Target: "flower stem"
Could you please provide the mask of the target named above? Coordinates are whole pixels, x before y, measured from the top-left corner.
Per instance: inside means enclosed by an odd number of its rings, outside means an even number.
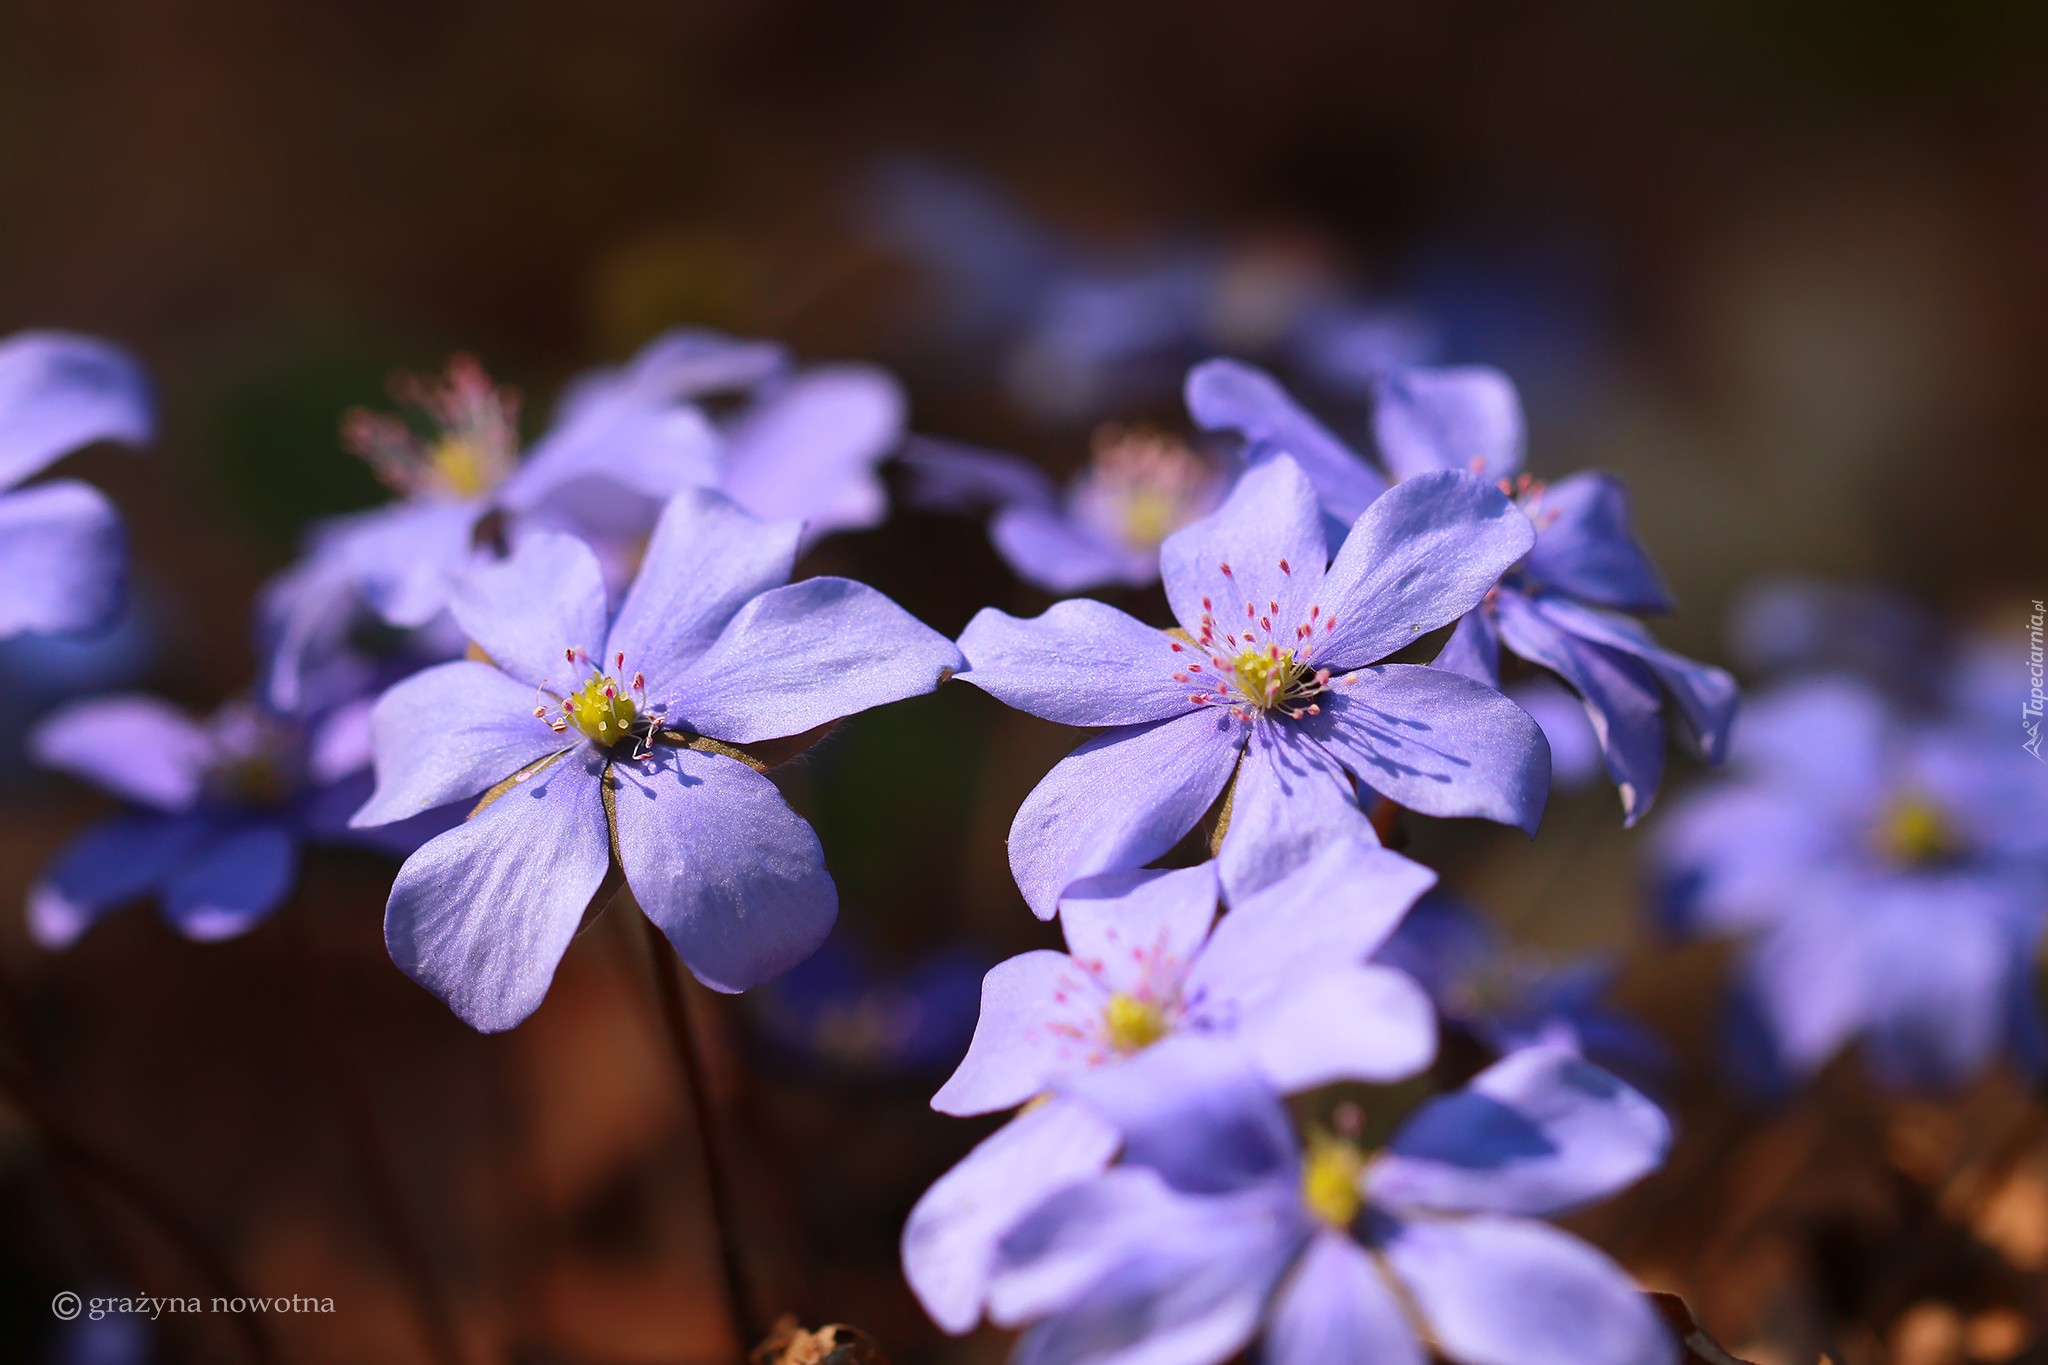
[[[700,1139],[710,1210],[718,1238],[721,1272],[729,1319],[738,1339],[741,1357],[764,1333],[755,1315],[740,1252],[728,1165],[689,1019],[677,955],[657,924],[641,913],[663,1018],[679,1066],[685,1098]]]

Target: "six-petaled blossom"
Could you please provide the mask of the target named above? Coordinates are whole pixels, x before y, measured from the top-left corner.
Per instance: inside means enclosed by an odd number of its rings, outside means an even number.
[[[1566,1049],[1537,1046],[1504,1057],[1461,1090],[1427,1102],[1377,1151],[1358,1141],[1366,1115],[1340,1107],[1330,1131],[1310,1128],[1303,1143],[1262,1077],[1222,1050],[1193,1039],[1166,1042],[1121,1074],[1083,1076],[1072,1089],[1126,1135],[1120,1165],[1050,1196],[1000,1243],[990,1289],[990,1316],[1003,1325],[1031,1324],[1012,1358],[1020,1365],[1216,1365],[1264,1334],[1263,1359],[1275,1365],[1424,1365],[1433,1352],[1460,1365],[1670,1365],[1676,1345],[1624,1271],[1589,1246],[1539,1220],[1616,1192],[1659,1165],[1670,1140],[1663,1113],[1619,1081]]]
[[[1059,763],[1027,798],[1010,829],[1010,865],[1028,904],[1049,919],[1064,888],[1086,875],[1139,868],[1173,848],[1229,786],[1232,794],[1218,857],[1226,896],[1265,887],[1342,838],[1376,842],[1353,779],[1405,807],[1437,816],[1482,816],[1534,831],[1550,784],[1547,744],[1531,718],[1492,688],[1437,668],[1376,663],[1473,607],[1533,542],[1529,522],[1498,489],[1472,476],[1447,471],[1412,480],[1373,503],[1330,561],[1314,489],[1291,458],[1277,457],[1248,472],[1217,512],[1169,537],[1162,550],[1163,585],[1181,629],[1163,632],[1092,599],[1065,600],[1031,621],[985,608],[960,638],[969,667],[962,677],[1016,708],[1068,725],[1110,727]]]
[[[1179,438],[1153,427],[1106,424],[1094,436],[1092,462],[1060,492],[1037,466],[1015,456],[917,437],[901,458],[917,480],[914,496],[921,505],[949,511],[993,503],[988,535],[998,551],[1018,577],[1052,593],[1071,593],[1107,585],[1145,587],[1159,580],[1159,547],[1166,537],[1214,508],[1228,486],[1224,474]]]
[[[280,715],[254,702],[232,702],[201,723],[153,696],[119,695],[84,699],[59,708],[32,731],[29,749],[39,763],[86,779],[130,804],[131,810],[90,827],[67,843],[28,894],[30,934],[47,949],[67,948],[108,912],[154,893],[165,917],[183,936],[204,942],[236,936],[255,926],[283,902],[296,883],[300,845],[306,842],[367,846],[402,857],[449,825],[458,813],[430,811],[379,830],[351,830],[346,822],[370,790],[367,718],[361,706],[339,708],[308,720]]]
[[[29,331],[0,340],[0,638],[27,631],[52,632],[98,629],[110,623],[120,609],[125,575],[125,541],[118,516],[102,493],[80,480],[60,479],[6,492],[70,451],[103,439],[138,446],[152,438],[153,412],[147,382],[130,356],[102,342],[61,332]]]
[[[1582,698],[1631,825],[1650,808],[1662,779],[1667,710],[1675,709],[1679,734],[1710,764],[1722,759],[1737,703],[1736,684],[1727,672],[1663,649],[1633,617],[1671,611],[1671,597],[1631,529],[1625,489],[1612,475],[1586,471],[1546,485],[1523,472],[1524,426],[1518,395],[1506,376],[1486,367],[1390,369],[1376,384],[1375,433],[1388,474],[1403,482],[1453,468],[1497,482],[1529,516],[1538,531],[1528,554],[1461,621],[1434,665],[1498,687],[1501,648],[1556,674]],[[1282,450],[1300,460],[1333,516],[1347,520],[1388,486],[1382,475],[1308,414],[1269,376],[1248,365],[1219,358],[1194,367],[1187,379],[1187,405],[1199,426],[1242,432],[1252,460]]]
[[[1218,884],[1213,862],[1182,870],[1107,874],[1070,886],[1059,907],[1069,952],[1033,951],[996,966],[984,980],[981,1017],[966,1058],[931,1103],[941,1112],[965,1115],[1003,1110],[1051,1094],[980,1145],[928,1191],[911,1214],[902,1239],[905,1273],[933,1318],[949,1331],[966,1332],[980,1316],[994,1244],[1037,1200],[1107,1164],[1117,1145],[1114,1130],[1086,1107],[1056,1096],[1062,1083],[1087,1071],[1117,1068],[1168,1037],[1195,1036],[1240,1050],[1274,1088],[1291,1093],[1340,1079],[1391,1082],[1423,1070],[1436,1054],[1436,1024],[1427,996],[1401,972],[1364,962],[1435,875],[1385,849],[1347,841],[1272,887],[1241,898],[1228,914],[1216,919]]]
[[[2048,784],[2018,745],[1963,724],[1911,720],[1894,712],[1873,687],[1847,676],[1825,676],[1769,693],[1747,712],[1735,738],[1734,776],[1688,796],[1659,830],[1657,853],[1668,913],[1688,931],[1754,935],[1744,963],[1740,1004],[1760,1025],[1765,1055],[1737,1057],[1764,1083],[1808,1076],[1854,1039],[1877,1078],[1898,1087],[1959,1085],[1982,1071],[2006,1044],[2039,1068],[2041,1027],[2029,968],[2048,925]]]
[[[373,711],[378,789],[353,822],[368,827],[485,792],[470,820],[420,849],[401,870],[387,906],[386,941],[395,962],[475,1027],[490,1032],[515,1026],[541,1003],[558,963],[612,864],[700,981],[720,991],[742,991],[796,964],[819,945],[835,918],[838,900],[815,834],[734,746],[799,734],[873,706],[930,691],[962,663],[957,649],[877,591],[841,578],[788,582],[802,529],[794,522],[762,523],[717,492],[690,489],[667,504],[619,611],[611,617],[598,559],[580,540],[536,532],[505,562],[474,572],[454,589],[451,611],[483,657],[435,666],[390,689]]]

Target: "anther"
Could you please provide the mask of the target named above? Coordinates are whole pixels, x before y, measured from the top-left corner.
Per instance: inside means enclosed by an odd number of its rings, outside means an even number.
[[[1281,558],[1278,562],[1279,567],[1284,574],[1291,574],[1291,569],[1288,562],[1285,558]]]

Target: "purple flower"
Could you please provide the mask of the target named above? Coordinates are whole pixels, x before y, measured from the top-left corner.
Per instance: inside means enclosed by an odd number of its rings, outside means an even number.
[[[357,411],[345,422],[344,439],[401,497],[388,507],[331,520],[313,529],[302,560],[266,587],[262,607],[273,704],[289,710],[307,705],[307,676],[333,664],[365,612],[385,625],[415,632],[440,622],[455,580],[540,529],[572,533],[594,547],[615,587],[631,577],[633,557],[666,499],[685,487],[719,487],[759,517],[805,519],[808,535],[877,523],[886,512],[886,496],[873,468],[901,437],[904,403],[896,382],[880,369],[847,365],[793,371],[780,347],[699,332],[674,332],[655,339],[628,366],[583,377],[565,393],[556,425],[521,460],[517,448],[515,394],[493,386],[473,360],[457,356],[445,382],[403,378],[395,392],[426,415],[435,435],[425,440],[394,416]],[[752,397],[742,414],[717,425],[690,399],[735,388]],[[431,637],[414,641],[415,651],[434,656]]]
[[[1625,489],[1610,475],[1588,471],[1545,485],[1520,472],[1526,438],[1519,400],[1507,377],[1488,367],[1390,369],[1376,384],[1375,433],[1387,472],[1403,481],[1444,470],[1465,470],[1502,484],[1537,527],[1529,552],[1461,622],[1434,665],[1498,687],[1501,647],[1556,674],[1582,698],[1631,825],[1649,809],[1662,778],[1668,696],[1689,742],[1712,764],[1723,757],[1738,695],[1728,673],[1662,649],[1631,616],[1671,610],[1670,596],[1630,528]],[[1356,516],[1386,485],[1380,474],[1306,413],[1270,376],[1240,362],[1218,359],[1196,366],[1187,377],[1187,403],[1199,426],[1242,432],[1252,462],[1280,450],[1299,459],[1330,513],[1342,521]]]
[[[1132,250],[1106,251],[1069,239],[1033,221],[998,191],[963,173],[900,159],[872,176],[865,205],[868,228],[880,241],[928,269],[944,288],[956,338],[994,346],[1004,386],[1020,408],[1050,422],[1085,420],[1169,393],[1184,367],[1199,356],[1220,352],[1269,355],[1292,362],[1331,387],[1346,391],[1380,368],[1424,359],[1435,338],[1403,313],[1355,301],[1321,243],[1294,233],[1255,234],[1229,243],[1182,240]]]
[[[1735,738],[1735,776],[1688,795],[1659,830],[1657,853],[1668,913],[1688,931],[1754,935],[1743,964],[1742,992],[1771,1049],[1770,1063],[1796,1077],[1810,1075],[1853,1039],[1878,1079],[1896,1086],[1944,1086],[1969,1080],[2009,1041],[2023,1052],[2037,1045],[2040,1026],[2032,996],[2032,965],[2048,915],[2048,783],[2010,737],[1900,717],[1872,688],[1847,676],[1813,679],[1769,694],[1752,708]]]
[[[1435,889],[1423,897],[1374,956],[1376,962],[1406,972],[1425,988],[1445,1024],[1470,1036],[1496,1056],[1540,1043],[1568,1047],[1636,1084],[1655,1079],[1670,1065],[1667,1053],[1651,1033],[1605,1002],[1616,974],[1614,964],[1598,956],[1557,963],[1506,942],[1485,916],[1449,893]]]
[[[202,724],[155,697],[133,694],[83,700],[59,709],[36,726],[28,743],[36,761],[86,779],[130,804],[132,810],[87,829],[62,849],[28,895],[28,921],[32,936],[47,949],[67,948],[103,916],[140,897],[155,895],[167,920],[185,937],[206,942],[240,935],[264,919],[289,895],[296,880],[299,849],[304,842],[365,845],[402,857],[449,825],[455,812],[428,812],[378,831],[353,831],[346,821],[370,790],[367,707],[344,707],[309,721],[279,715],[253,703],[232,702]]]
[[[1070,952],[1034,951],[997,965],[983,982],[981,1018],[965,1060],[931,1103],[940,1112],[967,1115],[1012,1108],[1085,1072],[1117,1068],[1168,1037],[1194,1036],[1235,1049],[1277,1090],[1294,1092],[1341,1079],[1388,1082],[1422,1071],[1436,1054],[1435,1018],[1421,989],[1397,971],[1364,963],[1435,874],[1384,849],[1345,842],[1270,889],[1244,897],[1219,921],[1216,866],[1109,874],[1070,887],[1059,911]],[[977,1147],[920,1200],[904,1229],[904,1273],[934,1319],[950,1332],[965,1332],[981,1314],[994,1245],[1034,1201],[1106,1164],[1115,1147],[1097,1119],[1070,1099],[1050,1098]]]
[[[509,1029],[533,1011],[614,859],[640,906],[664,931],[693,972],[714,990],[741,991],[793,966],[818,946],[833,922],[837,899],[816,835],[734,746],[799,734],[873,706],[931,690],[962,662],[956,648],[871,588],[837,577],[788,583],[802,529],[796,522],[762,523],[717,492],[690,489],[671,500],[656,526],[639,573],[613,617],[596,555],[580,541],[548,531],[531,534],[506,562],[475,571],[454,590],[452,614],[484,657],[435,666],[391,688],[374,708],[377,790],[352,823],[377,826],[438,804],[486,793],[467,822],[423,847],[402,868],[387,906],[386,941],[396,963],[480,1031]]]
[[[138,446],[152,439],[153,411],[147,382],[136,363],[123,352],[90,338],[52,331],[23,331],[0,341],[0,638],[26,631],[53,632],[98,629],[110,624],[120,609],[125,571],[125,542],[118,516],[102,493],[81,481],[65,479],[5,492],[72,450],[104,439]]]
[[[1611,1194],[1658,1166],[1669,1142],[1663,1113],[1619,1081],[1564,1048],[1534,1047],[1503,1058],[1462,1090],[1427,1102],[1376,1152],[1358,1142],[1363,1115],[1341,1106],[1331,1132],[1311,1127],[1303,1144],[1263,1080],[1223,1050],[1178,1039],[1113,1077],[1099,1072],[1077,1082],[1073,1090],[1126,1135],[1121,1165],[1049,1197],[1001,1242],[990,1290],[990,1316],[1003,1325],[1031,1324],[1013,1356],[1019,1365],[1214,1365],[1265,1333],[1263,1360],[1285,1365],[1423,1365],[1431,1350],[1464,1365],[1665,1365],[1676,1350],[1653,1309],[1620,1268],[1587,1245],[1537,1220]]]
[[[1015,456],[918,437],[902,458],[917,480],[916,498],[923,506],[955,510],[993,503],[990,538],[1008,565],[1023,581],[1060,595],[1111,585],[1145,588],[1159,579],[1159,547],[1166,537],[1214,509],[1228,487],[1228,478],[1179,439],[1153,427],[1105,425],[1095,433],[1092,463],[1060,492],[1037,466]]]
[[[1168,538],[1162,550],[1164,588],[1181,630],[1165,633],[1092,599],[1065,600],[1028,622],[985,608],[960,637],[969,681],[1019,709],[1066,725],[1110,727],[1055,766],[1019,809],[1008,840],[1012,870],[1028,904],[1049,919],[1063,890],[1083,876],[1138,868],[1167,852],[1228,788],[1233,792],[1218,857],[1227,897],[1268,886],[1333,841],[1378,842],[1359,804],[1354,778],[1401,805],[1435,816],[1483,816],[1534,830],[1549,784],[1547,749],[1533,720],[1494,690],[1440,669],[1374,663],[1470,609],[1531,543],[1532,529],[1500,491],[1466,474],[1440,473],[1417,479],[1374,504],[1329,561],[1315,493],[1293,460],[1278,457],[1247,473],[1218,512]]]

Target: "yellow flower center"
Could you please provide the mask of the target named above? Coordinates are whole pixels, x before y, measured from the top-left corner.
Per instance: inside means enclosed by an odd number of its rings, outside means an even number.
[[[1909,795],[1896,800],[1879,819],[1875,836],[1880,851],[1893,860],[1906,866],[1918,866],[1940,861],[1956,852],[1957,840],[1954,831],[1940,809],[1924,797]]]
[[[1104,1009],[1104,1020],[1109,1041],[1117,1051],[1127,1054],[1138,1052],[1164,1036],[1167,1031],[1167,1022],[1163,1011],[1154,1003],[1123,992],[1112,994]]]
[[[478,442],[461,435],[448,435],[433,446],[428,462],[434,478],[448,493],[460,498],[477,497],[488,491],[496,483],[498,472]]]
[[[1276,650],[1269,646],[1265,649],[1247,648],[1231,662],[1237,689],[1249,702],[1264,709],[1271,709],[1280,705],[1303,680],[1307,670],[1294,662],[1294,652],[1290,649]]]
[[[1079,484],[1078,501],[1098,523],[1134,550],[1155,550],[1165,538],[1204,512],[1213,497],[1214,476],[1208,464],[1177,437],[1145,424],[1130,426],[1106,424],[1094,433],[1092,465]]]
[[[639,712],[617,679],[599,674],[564,700],[563,711],[568,721],[588,737],[602,744],[614,743],[626,737]]]
[[[1309,1210],[1330,1226],[1340,1229],[1348,1228],[1357,1218],[1362,1202],[1358,1184],[1364,1167],[1364,1156],[1357,1146],[1345,1140],[1325,1135],[1311,1135],[1302,1171],[1302,1199]]]

